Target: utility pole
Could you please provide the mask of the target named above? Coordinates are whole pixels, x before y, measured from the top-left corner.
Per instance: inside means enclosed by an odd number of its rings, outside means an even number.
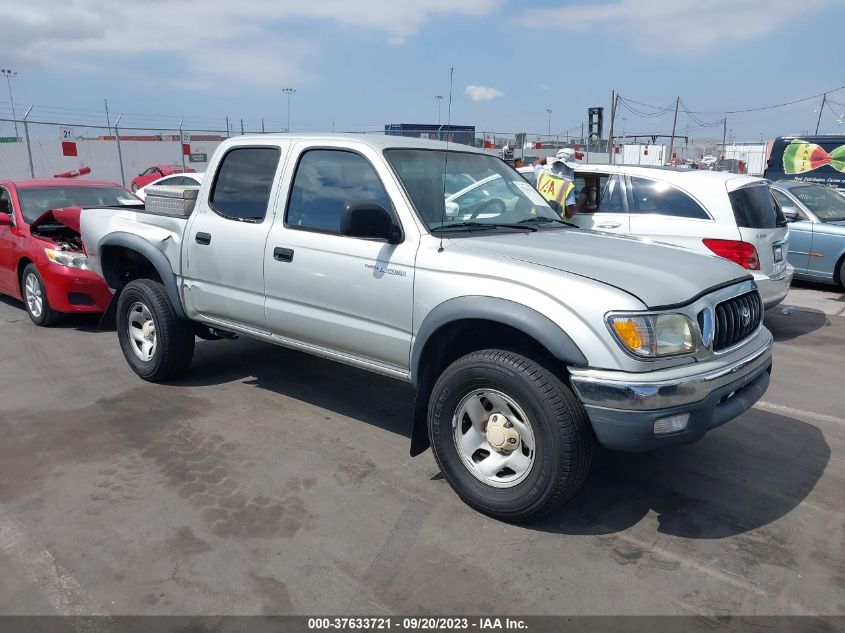
[[[726,116],[723,120],[723,133],[722,154],[725,155],[726,153],[726,138],[727,128],[726,126],[727,120]]]
[[[296,92],[296,88],[283,88],[282,93],[287,95],[287,125],[286,132],[290,132],[290,113],[291,99],[292,95]]]
[[[823,94],[823,100],[821,106],[819,110],[819,114],[815,131],[816,136],[818,133],[821,117],[825,106],[826,100],[826,94],[827,93]]]
[[[435,99],[437,103],[438,119],[438,126],[442,125],[441,124],[441,105],[444,98],[442,95],[435,95],[434,99]]]
[[[11,78],[16,77],[18,73],[11,69],[4,69],[0,69],[0,74],[2,74],[6,77],[12,112],[12,116],[14,121],[15,135],[16,142],[19,137],[18,130],[18,123],[16,118],[15,109],[11,86]]]
[[[118,155],[119,164],[121,175],[121,181],[124,187],[126,185],[124,167],[123,163],[119,132],[119,123],[122,116],[122,112],[118,117],[115,123],[114,129],[115,133]]]
[[[265,132],[264,118],[262,116],[261,121],[261,129],[263,135]]]
[[[244,134],[244,127],[243,118],[240,119],[241,136],[245,135]]]
[[[612,90],[610,126],[607,146],[609,155],[609,161],[612,165],[614,162],[614,149],[613,145],[614,129],[614,124],[616,109],[616,100],[617,98],[615,90]]]
[[[105,99],[104,100],[105,108],[105,112],[107,120],[107,124],[108,132],[109,136],[111,133],[111,128],[108,104],[107,98]]]
[[[183,173],[185,169],[185,163],[184,140],[183,129],[184,115],[180,118],[179,127],[179,145],[182,165]]]
[[[229,138],[230,136],[230,129],[229,118],[227,115],[226,120],[226,137]]]
[[[27,150],[30,169],[31,178],[35,178],[33,161],[31,145],[29,133],[27,119],[33,107],[34,106],[30,106],[24,115],[23,120]]]
[[[673,152],[675,135],[679,105],[680,98],[679,95],[676,99],[676,105],[673,122],[672,132],[670,141],[669,156],[669,160],[671,161],[673,157]]]
[[[551,137],[551,116],[552,110],[550,109],[546,109],[546,111],[548,115],[548,136]]]

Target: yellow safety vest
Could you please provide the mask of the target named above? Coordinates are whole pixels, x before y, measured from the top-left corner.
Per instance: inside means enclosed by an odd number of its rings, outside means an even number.
[[[544,171],[539,177],[537,181],[537,189],[542,196],[548,201],[554,201],[560,204],[562,213],[565,215],[565,200],[574,188],[574,184],[571,180],[560,177]]]

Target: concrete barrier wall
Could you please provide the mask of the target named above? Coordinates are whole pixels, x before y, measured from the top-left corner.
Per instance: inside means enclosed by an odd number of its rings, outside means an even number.
[[[60,141],[32,141],[32,156],[35,178],[51,177],[56,173],[74,169],[84,165],[91,167],[92,173],[86,178],[121,182],[121,174],[116,141],[76,140],[78,157],[63,157]],[[182,164],[181,143],[168,141],[120,141],[126,186],[129,186],[131,179],[147,168],[155,164]],[[25,142],[15,143],[0,143],[0,178],[27,178],[31,176],[28,156]],[[220,141],[191,142],[191,151],[195,154],[205,154],[209,159]],[[206,170],[207,162],[190,162],[185,156],[185,165],[201,172]]]

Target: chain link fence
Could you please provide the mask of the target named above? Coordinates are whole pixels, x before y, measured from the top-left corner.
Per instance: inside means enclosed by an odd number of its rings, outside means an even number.
[[[63,108],[15,105],[14,116],[10,103],[0,103],[0,178],[45,178],[84,167],[91,168],[90,178],[118,182],[130,188],[133,178],[155,165],[174,165],[203,172],[218,143],[233,135],[285,132],[289,122],[279,120],[188,117],[181,118],[127,113],[113,114]],[[655,166],[669,164],[698,165],[709,149],[678,144],[670,152],[667,144],[618,143],[608,152],[608,140],[583,137],[576,128],[554,134],[480,130],[473,126],[387,124],[383,126],[332,123],[330,131],[321,123],[297,122],[297,132],[311,128],[315,131],[362,134],[396,135],[445,141],[472,146],[509,161],[521,157],[527,164],[536,158],[552,156],[562,147],[574,148],[585,163]]]

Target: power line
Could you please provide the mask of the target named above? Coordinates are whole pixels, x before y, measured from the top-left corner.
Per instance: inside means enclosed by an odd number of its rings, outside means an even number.
[[[736,110],[707,112],[703,111],[696,111],[696,114],[734,114],[751,112],[774,109],[815,99],[824,96],[825,94],[837,92],[845,89],[845,84],[836,88],[819,93],[815,95],[791,101],[773,105],[742,109]]]

